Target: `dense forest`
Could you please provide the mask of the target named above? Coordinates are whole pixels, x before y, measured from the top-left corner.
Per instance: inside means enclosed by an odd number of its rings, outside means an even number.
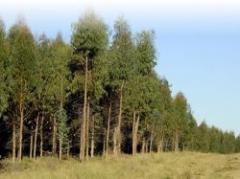
[[[184,94],[180,92],[173,97],[171,87],[167,80],[155,72],[154,68],[157,62],[156,51],[154,44],[154,32],[145,30],[133,34],[127,22],[122,17],[116,20],[112,29],[100,18],[93,13],[85,13],[72,27],[72,32],[70,44],[65,42],[59,32],[53,40],[49,38],[44,34],[35,37],[24,21],[19,20],[6,31],[3,22],[0,23],[0,150],[1,159],[7,157],[17,161],[26,156],[32,158],[47,156],[56,156],[60,159],[65,159],[71,156],[78,157],[82,161],[97,155],[107,156],[125,153],[134,155],[137,153],[179,151],[192,151],[226,153],[240,152],[240,137],[236,137],[233,132],[226,132],[214,127],[210,127],[204,122],[198,125],[193,115],[189,104]]]

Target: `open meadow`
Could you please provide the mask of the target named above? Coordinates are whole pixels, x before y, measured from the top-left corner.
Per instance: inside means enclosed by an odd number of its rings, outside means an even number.
[[[98,158],[97,157],[88,161],[80,163],[78,160],[74,159],[60,161],[54,158],[45,158],[34,160],[30,160],[26,158],[20,163],[11,164],[11,162],[7,160],[1,163],[2,167],[0,174],[0,179],[95,179],[93,178],[102,179],[148,179],[162,179],[199,179],[203,178],[212,179],[221,179],[240,178],[240,154],[225,155],[217,154],[209,154],[185,152],[181,153],[144,154],[140,154],[133,157],[126,155],[117,158],[109,157],[108,159]]]

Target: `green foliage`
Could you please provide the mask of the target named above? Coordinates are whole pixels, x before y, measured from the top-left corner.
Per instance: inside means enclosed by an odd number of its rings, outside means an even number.
[[[11,27],[8,34],[8,38],[7,39],[10,47],[9,60],[11,75],[10,85],[11,87],[11,95],[16,102],[18,102],[21,97],[23,101],[30,98],[32,96],[32,92],[36,83],[35,79],[36,73],[35,74],[36,66],[36,52],[34,39],[32,34],[27,26],[24,22],[18,22],[18,23]]]
[[[153,70],[153,68],[156,64],[155,50],[154,43],[154,34],[152,31],[148,32],[149,31],[144,31],[137,35],[137,46],[136,50],[137,50],[136,60],[138,63],[138,69],[139,73],[143,75],[147,75],[151,73]]]
[[[70,81],[69,80],[70,72],[68,66],[68,65],[70,61],[71,53],[71,49],[64,43],[62,39],[61,34],[58,34],[56,38],[53,42],[51,46],[51,67],[53,71],[52,70],[51,76],[51,80],[48,85],[50,85],[49,90],[49,94],[56,100],[59,105],[63,105],[65,101],[68,94]]]
[[[73,34],[71,39],[71,43],[75,51],[76,50],[80,49],[79,50],[83,51],[92,57],[93,57],[101,51],[104,50],[107,45],[108,41],[107,42],[108,36],[107,31],[107,27],[102,20],[98,17],[92,12],[91,13],[87,13],[82,17],[80,18],[78,22],[73,25]]]
[[[8,102],[7,104],[9,90],[7,86],[8,86],[8,72],[9,74],[8,67],[8,56],[7,51],[8,51],[6,42],[5,33],[4,25],[2,21],[0,20],[0,56],[0,92],[0,117],[1,115],[1,114],[6,108],[8,104]]]
[[[36,73],[38,74],[36,77],[36,82],[37,82],[34,96],[34,100],[35,106],[39,108],[39,110],[47,111],[50,105],[50,101],[52,101],[54,97],[50,94],[51,82],[53,78],[54,70],[52,63],[50,45],[50,41],[46,36],[44,33],[43,36],[42,34],[36,44],[37,54],[37,64]]]
[[[73,31],[71,39],[71,44],[73,48],[74,53],[72,57],[72,64],[76,65],[81,67],[71,71],[74,73],[74,77],[72,81],[71,87],[73,92],[76,92],[79,88],[83,88],[84,81],[83,72],[82,68],[85,63],[85,58],[88,57],[88,64],[90,72],[88,74],[89,78],[88,81],[88,85],[90,90],[98,100],[104,93],[104,85],[106,82],[106,76],[108,72],[107,63],[108,58],[107,57],[106,51],[108,44],[108,30],[107,26],[102,19],[98,17],[95,13],[91,12],[85,14],[80,18],[78,22],[73,25]]]
[[[184,126],[186,126],[187,118],[187,101],[185,97],[182,93],[178,93],[174,99],[173,101],[174,123],[174,129],[177,130],[183,130]]]
[[[58,130],[58,134],[59,140],[63,141],[62,142],[62,146],[65,151],[67,148],[68,142],[69,142],[68,138],[69,132],[69,127],[67,125],[67,116],[66,111],[62,108],[61,107],[56,111],[55,116],[57,120]]]
[[[109,72],[109,77],[111,84],[111,86],[117,90],[119,89],[124,82],[131,78],[131,74],[132,76],[134,72],[135,63],[134,59],[134,52],[135,52],[130,29],[129,26],[125,20],[121,18],[120,18],[115,22],[114,27],[114,33],[112,45],[110,51],[111,64],[111,68]]]

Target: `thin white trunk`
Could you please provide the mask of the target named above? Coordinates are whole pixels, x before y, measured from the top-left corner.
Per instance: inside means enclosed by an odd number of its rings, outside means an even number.
[[[95,146],[94,137],[95,133],[94,135],[95,131],[95,126],[94,122],[95,124],[95,119],[93,115],[92,117],[92,130],[91,143],[91,158],[94,157],[94,150]]]
[[[81,161],[83,161],[85,158],[85,148],[86,140],[85,142],[86,134],[86,123],[87,109],[86,111],[87,107],[87,93],[88,87],[87,89],[88,84],[87,86],[88,80],[88,57],[86,57],[85,60],[85,72],[84,89],[84,99],[83,112],[83,116],[81,121],[81,125],[80,140],[80,154],[79,156]]]
[[[37,145],[38,133],[39,117],[39,115],[37,115],[36,122],[35,130],[34,137],[34,146],[33,153],[33,157],[36,158],[37,149]]]

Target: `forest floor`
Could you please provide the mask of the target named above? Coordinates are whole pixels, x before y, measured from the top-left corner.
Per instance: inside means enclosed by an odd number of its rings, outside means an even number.
[[[96,179],[154,179],[203,179],[231,179],[233,178],[240,179],[240,154],[223,155],[219,154],[209,154],[186,152],[180,152],[178,153],[144,154],[140,154],[133,157],[128,155],[123,155],[117,158],[111,157],[107,159],[100,158],[97,157],[82,163],[75,159],[72,159],[60,161],[58,159],[50,157],[45,157],[41,159],[34,160],[30,160],[26,158],[20,163],[11,164],[11,161],[7,160],[1,162],[2,169],[0,171],[0,179]]]

